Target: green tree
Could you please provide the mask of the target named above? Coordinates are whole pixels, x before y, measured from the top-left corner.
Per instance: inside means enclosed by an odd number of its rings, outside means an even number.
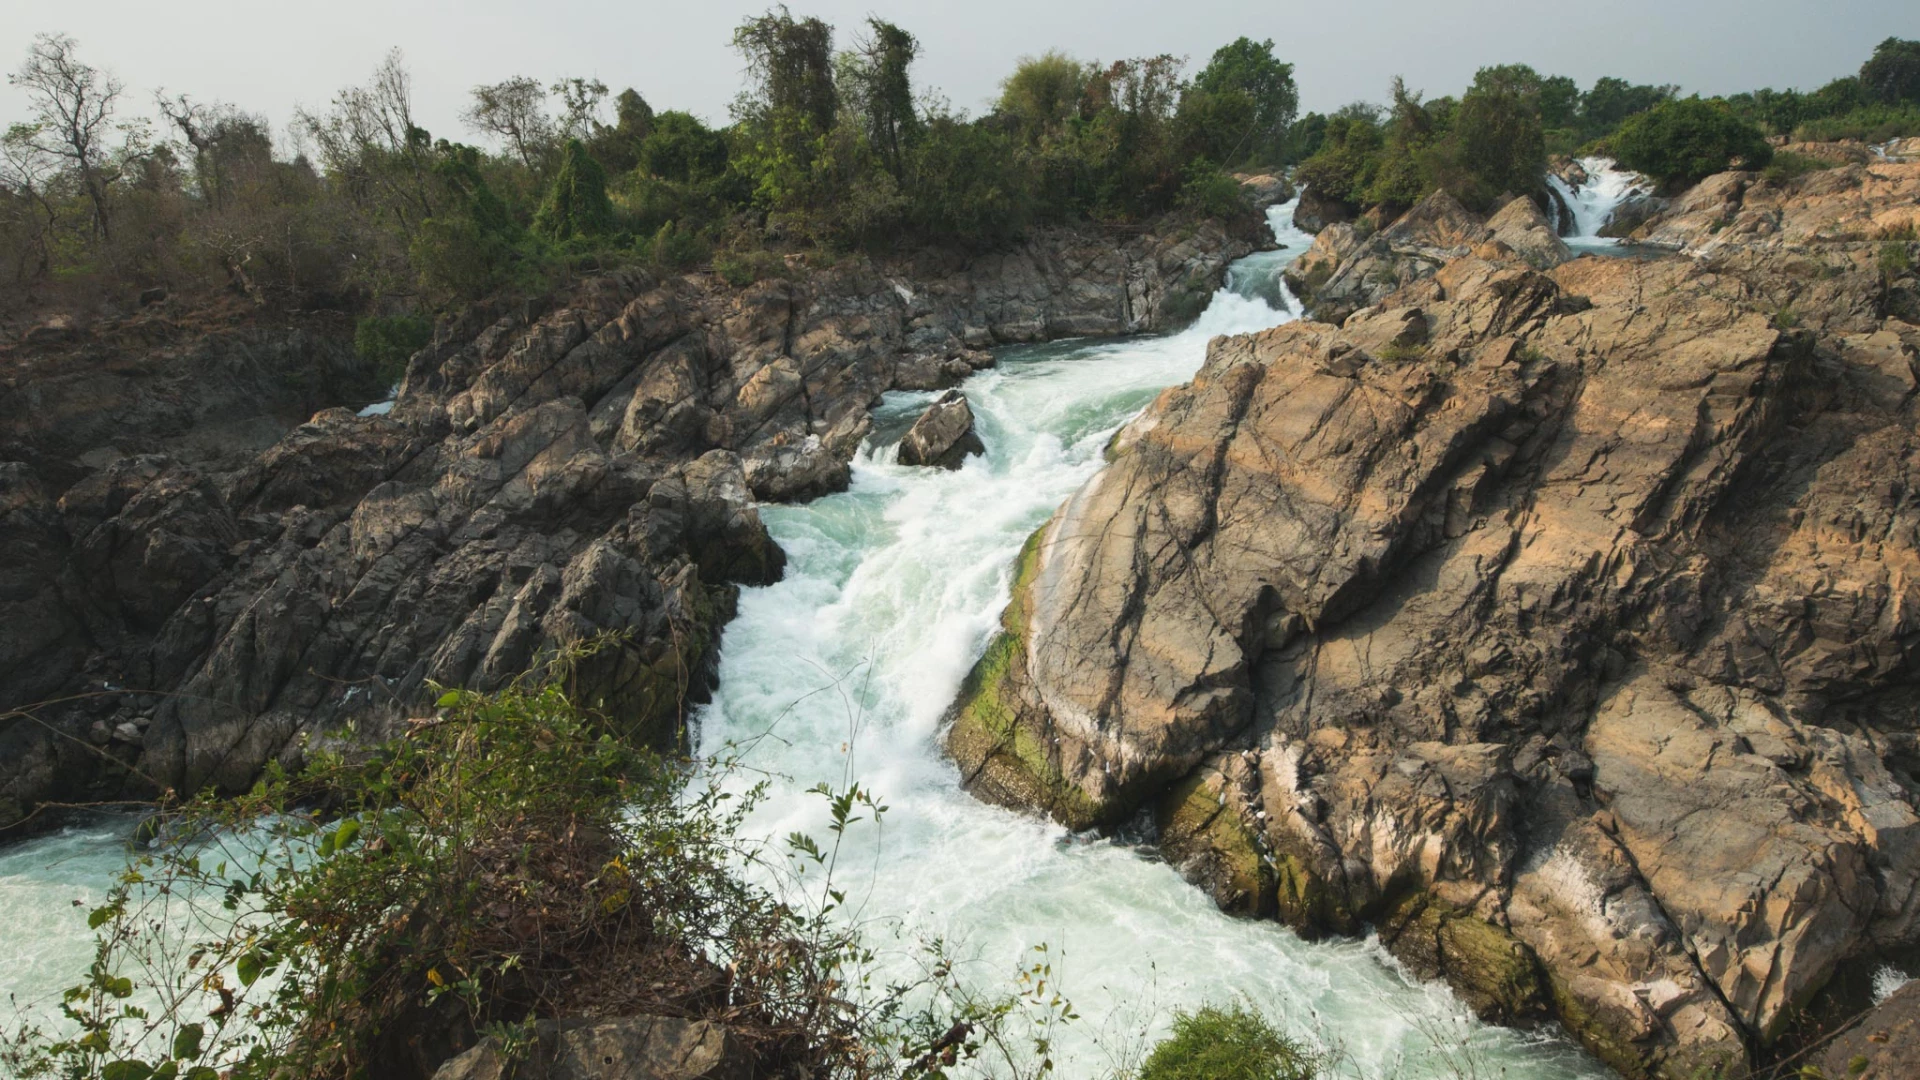
[[[1676,86],[1636,85],[1615,77],[1601,77],[1582,98],[1582,118],[1590,135],[1612,130],[1628,117],[1645,111],[1673,98],[1679,90]]]
[[[1771,162],[1772,150],[1759,128],[1742,119],[1723,103],[1694,97],[1666,102],[1623,123],[1610,140],[1611,148],[1621,164],[1658,180],[1670,188],[1693,183],[1738,163],[1742,168],[1759,169]]]
[[[699,118],[682,111],[670,110],[654,116],[650,133],[640,146],[637,166],[645,173],[662,179],[681,182],[700,182],[719,176],[728,166],[728,148],[725,138],[707,127]]]
[[[1541,78],[1525,64],[1481,68],[1468,92],[1462,97],[1453,120],[1452,138],[1456,143],[1458,159],[1471,179],[1471,190],[1454,193],[1470,206],[1484,210],[1501,194],[1527,194],[1540,184],[1546,157],[1539,101]]]
[[[651,107],[636,90],[627,87],[615,99],[615,125],[597,127],[589,146],[590,151],[613,175],[629,172],[637,166],[640,148],[652,131],[655,115]]]
[[[1013,72],[1002,81],[997,111],[1032,141],[1061,130],[1069,120],[1078,116],[1089,79],[1088,66],[1057,50],[1049,50],[1038,57],[1020,57]]]
[[[534,231],[556,240],[600,236],[613,231],[612,207],[606,191],[604,171],[578,138],[568,140],[563,149],[559,164],[547,194],[534,219]]]
[[[1859,79],[1866,96],[1876,103],[1893,105],[1912,103],[1920,104],[1920,41],[1889,37],[1879,44],[1870,58],[1860,69]]]
[[[1384,138],[1377,108],[1365,103],[1356,103],[1345,107],[1326,120],[1323,138],[1317,151],[1297,168],[1296,178],[1314,190],[1318,196],[1339,202],[1355,213],[1362,208],[1380,167]]]
[[[533,78],[517,77],[497,83],[475,86],[471,93],[473,101],[461,117],[472,130],[500,138],[528,170],[537,171],[553,148],[556,128],[543,107],[548,90]]]
[[[1244,36],[1217,50],[1193,82],[1193,89],[1216,99],[1242,94],[1251,105],[1245,144],[1236,148],[1241,156],[1276,156],[1284,142],[1285,132],[1297,114],[1298,98],[1291,64],[1279,61],[1273,54],[1273,40],[1255,42]],[[1223,156],[1220,160],[1236,160]]]

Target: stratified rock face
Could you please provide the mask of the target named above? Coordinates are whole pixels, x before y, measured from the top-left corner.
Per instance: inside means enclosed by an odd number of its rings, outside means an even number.
[[[1872,268],[1878,244],[1748,250],[1739,261],[1579,259],[1542,272],[1502,242],[1477,245],[1333,325],[1305,322],[1215,342],[1193,382],[1167,391],[1115,439],[1112,464],[1064,504],[1024,553],[1004,628],[962,690],[948,744],[969,784],[985,798],[1044,809],[1076,828],[1117,823],[1151,807],[1168,854],[1226,907],[1283,918],[1303,930],[1353,932],[1368,922],[1418,971],[1447,977],[1488,1017],[1553,1014],[1627,1075],[1741,1074],[1846,959],[1920,941],[1920,574],[1916,328],[1876,311],[1893,289]],[[1434,251],[1471,242],[1482,227],[1439,205],[1414,223]],[[1375,254],[1331,228],[1320,234],[1342,278]]]
[[[64,337],[53,354],[0,354],[0,363],[16,364],[8,401],[58,402],[63,424],[31,424],[12,433],[19,450],[0,470],[0,708],[90,691],[87,696],[0,723],[0,829],[20,820],[40,800],[248,786],[268,761],[297,761],[314,739],[379,739],[426,698],[427,684],[498,688],[572,644],[607,643],[571,672],[573,694],[656,746],[677,744],[686,708],[709,690],[718,631],[732,613],[737,586],[777,580],[785,558],[761,525],[755,500],[801,499],[844,487],[873,405],[888,388],[991,366],[992,343],[1168,327],[1188,294],[1211,294],[1229,261],[1251,248],[1210,223],[1186,224],[1179,239],[1044,233],[1022,249],[881,266],[864,260],[737,289],[701,275],[661,280],[636,272],[593,279],[556,304],[475,310],[439,326],[435,343],[413,357],[395,407],[381,417],[328,408],[265,445],[193,454],[196,409],[134,383],[100,402],[128,418],[125,445],[170,451],[96,462],[69,434],[103,428],[73,386],[106,378],[71,357],[91,355]],[[222,386],[209,422],[227,423],[248,391]],[[233,344],[148,357],[168,379],[172,360],[233,353]],[[260,356],[303,355],[300,340]],[[152,416],[167,440],[139,426]]]
[[[1337,323],[1353,311],[1375,304],[1401,287],[1432,276],[1440,267],[1486,243],[1499,243],[1536,269],[1551,269],[1573,256],[1529,198],[1515,199],[1484,223],[1443,189],[1437,190],[1386,228],[1367,236],[1351,224],[1329,224],[1320,231],[1311,250],[1288,269],[1289,284],[1308,301],[1316,317]]]
[[[1677,249],[1696,256],[1727,254],[1750,248],[1774,249],[1787,246],[1815,249],[1825,245],[1914,237],[1920,230],[1920,205],[1913,196],[1920,185],[1920,162],[1871,160],[1813,173],[1782,183],[1766,180],[1761,174],[1734,172],[1713,176],[1673,201],[1666,211],[1642,225],[1632,236],[1635,241]]]
[[[985,447],[975,430],[975,419],[966,397],[958,391],[948,391],[928,407],[902,439],[898,450],[900,464],[932,466],[951,470],[959,468],[967,456],[985,454]]]

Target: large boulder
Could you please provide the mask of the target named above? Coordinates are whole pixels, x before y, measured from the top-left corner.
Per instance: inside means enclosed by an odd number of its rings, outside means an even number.
[[[1752,247],[1745,261],[1574,259],[1543,273],[1499,241],[1444,260],[1484,227],[1438,201],[1358,250],[1439,265],[1332,326],[1308,321],[1214,342],[1193,382],[1166,392],[1113,440],[1110,465],[1064,504],[1023,553],[1003,630],[962,688],[947,741],[968,785],[982,797],[1043,810],[1075,828],[1115,827],[1151,809],[1171,860],[1233,910],[1273,914],[1308,932],[1356,932],[1369,923],[1417,971],[1446,977],[1486,1017],[1551,1015],[1628,1076],[1739,1075],[1789,1028],[1843,963],[1920,943],[1920,657],[1908,645],[1920,628],[1920,523],[1914,329],[1861,307],[1874,288],[1852,268],[1808,281],[1803,250]],[[1773,297],[1790,288],[1806,307],[1797,327],[1780,318]]]
[[[952,470],[959,468],[967,456],[985,454],[985,447],[975,429],[975,420],[966,396],[957,390],[950,390],[934,401],[912,426],[899,443],[898,458],[899,464],[930,466]]]

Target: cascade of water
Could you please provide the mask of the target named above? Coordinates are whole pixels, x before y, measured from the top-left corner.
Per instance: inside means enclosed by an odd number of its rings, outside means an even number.
[[[1062,1076],[1098,1077],[1165,1030],[1173,1008],[1247,1000],[1304,1039],[1337,1042],[1365,1074],[1417,1078],[1478,1074],[1561,1080],[1609,1075],[1560,1037],[1482,1026],[1444,987],[1411,979],[1375,941],[1306,942],[1279,925],[1227,917],[1153,854],[1120,841],[1073,836],[1049,822],[985,805],[967,796],[938,744],[941,717],[996,627],[1017,549],[1065,497],[1099,471],[1108,437],[1161,390],[1193,375],[1213,335],[1257,331],[1295,318],[1300,307],[1279,282],[1280,271],[1310,243],[1284,204],[1268,212],[1280,249],[1242,258],[1194,326],[1169,336],[1014,347],[964,384],[989,452],[954,471],[897,466],[889,445],[863,447],[848,491],[801,505],[761,510],[790,559],[784,581],[745,592],[721,645],[721,689],[697,718],[700,751],[719,756],[735,747],[771,781],[747,828],[770,839],[798,831],[825,836],[826,808],[808,789],[856,780],[891,806],[879,828],[855,829],[837,875],[851,914],[884,938],[889,926],[909,937],[939,937],[973,961],[964,971],[985,990],[1005,989],[1029,946],[1049,944],[1060,986],[1084,1018],[1059,1033],[1053,1055]],[[75,830],[0,852],[0,900],[17,915],[0,933],[0,996],[47,1004],[87,965],[92,940],[72,899],[98,895],[124,858],[124,829]],[[880,406],[876,430],[895,432],[934,395],[892,392]],[[914,951],[882,948],[883,962],[914,970]]]
[[[1548,173],[1547,184],[1561,197],[1572,216],[1570,227],[1563,237],[1570,247],[1590,249],[1613,246],[1618,242],[1600,237],[1599,233],[1612,218],[1615,212],[1628,198],[1646,193],[1646,181],[1636,173],[1620,169],[1611,158],[1589,157],[1578,160],[1587,177],[1586,181],[1578,185],[1571,184],[1556,174]]]

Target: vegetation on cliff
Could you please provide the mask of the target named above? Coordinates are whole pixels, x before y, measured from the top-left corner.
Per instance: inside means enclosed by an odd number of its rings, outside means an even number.
[[[785,272],[778,253],[906,246],[995,246],[1043,223],[1132,223],[1181,208],[1196,214],[1243,214],[1236,187],[1219,167],[1274,155],[1296,110],[1291,67],[1272,56],[1272,42],[1234,41],[1188,83],[1184,59],[1167,55],[1096,64],[1049,53],[1020,62],[996,108],[978,119],[950,109],[912,79],[920,42],[904,28],[872,18],[848,41],[823,22],[778,9],[742,22],[733,39],[750,75],[728,124],[717,128],[686,112],[657,112],[632,88],[613,96],[599,80],[513,78],[475,88],[464,122],[490,151],[433,135],[414,116],[412,78],[396,49],[364,84],[342,89],[325,108],[299,112],[290,132],[305,152],[285,157],[266,118],[229,104],[163,97],[156,127],[112,74],[89,65],[72,37],[40,36],[11,82],[24,90],[33,111],[0,138],[0,272],[29,304],[230,287],[264,304],[420,314],[503,290],[542,291],[568,275],[638,260],[677,270],[710,261],[738,281]]]

